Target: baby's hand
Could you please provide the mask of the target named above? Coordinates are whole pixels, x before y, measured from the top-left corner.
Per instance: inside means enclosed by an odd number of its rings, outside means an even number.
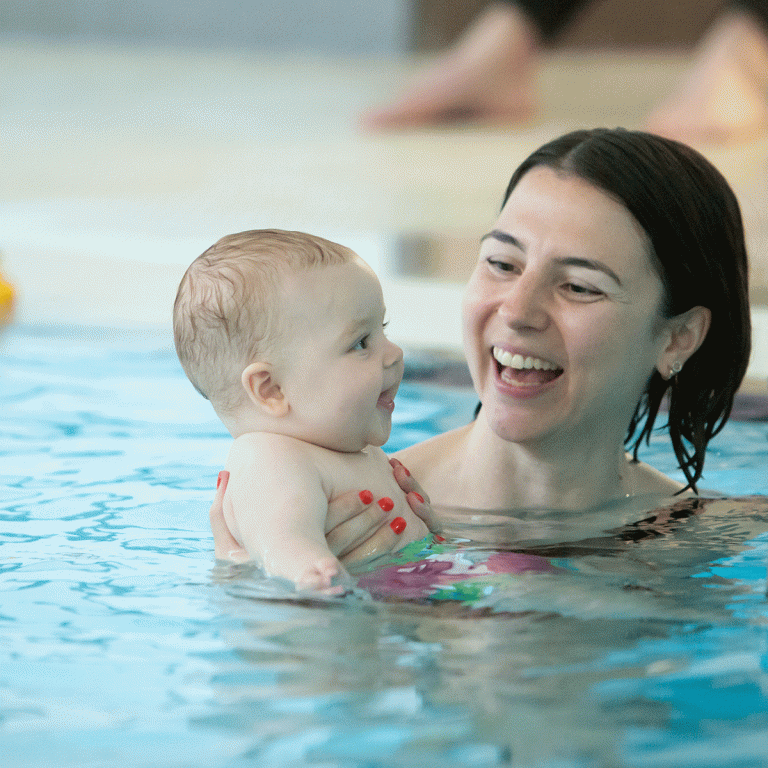
[[[295,581],[296,589],[300,591],[314,591],[329,595],[342,595],[347,591],[346,587],[338,582],[342,580],[348,580],[349,576],[336,558],[329,557],[319,560],[303,572]]]

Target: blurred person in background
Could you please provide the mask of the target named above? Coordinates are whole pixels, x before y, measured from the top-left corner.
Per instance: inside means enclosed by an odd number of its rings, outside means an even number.
[[[468,120],[490,123],[512,123],[526,120],[536,113],[538,99],[536,76],[540,52],[590,0],[507,0],[490,4],[451,47],[439,55],[431,66],[420,72],[397,100],[363,115],[363,123],[368,129],[380,130],[446,124]],[[678,140],[727,142],[760,134],[768,125],[768,0],[739,0],[727,3],[695,49],[690,66],[670,95],[647,116],[644,129]]]

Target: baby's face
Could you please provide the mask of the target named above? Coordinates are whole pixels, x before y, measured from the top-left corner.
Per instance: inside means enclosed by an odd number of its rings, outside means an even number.
[[[385,309],[380,283],[369,266],[359,259],[348,263],[312,269],[288,276],[283,283],[280,316],[280,336],[287,341],[277,358],[275,372],[290,406],[291,434],[303,440],[335,450],[347,452],[359,451],[367,445],[381,446],[389,437],[395,395],[403,375],[403,351],[384,336]]]

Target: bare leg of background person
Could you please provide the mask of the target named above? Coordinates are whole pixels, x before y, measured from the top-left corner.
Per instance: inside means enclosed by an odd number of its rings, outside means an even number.
[[[702,141],[725,142],[755,135],[768,128],[768,38],[764,25],[754,16],[743,10],[732,10],[718,20],[711,28],[698,47],[690,70],[669,98],[650,114],[645,127],[652,132],[685,141]]]
[[[400,98],[390,105],[367,113],[361,120],[366,128],[379,129],[432,125],[470,119],[488,122],[513,122],[526,119],[536,111],[537,99],[535,77],[539,44],[539,34],[535,25],[525,13],[511,3],[494,3],[485,10],[452,48],[438,56],[435,62],[420,74]]]

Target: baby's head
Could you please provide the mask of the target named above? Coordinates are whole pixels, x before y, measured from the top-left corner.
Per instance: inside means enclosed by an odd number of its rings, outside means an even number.
[[[385,308],[380,284],[371,268],[351,250],[321,238],[297,232],[258,229],[224,237],[192,263],[181,281],[174,308],[174,336],[179,359],[192,384],[208,399],[233,436],[262,431],[284,434],[338,451],[353,452],[370,445],[381,445],[388,439],[395,394],[403,374],[402,350],[384,336]]]
[[[352,250],[322,238],[299,232],[276,230],[251,230],[225,236],[209,248],[190,265],[181,281],[174,304],[173,321],[175,346],[184,371],[195,388],[210,401],[220,416],[229,413],[241,402],[244,394],[241,382],[242,371],[250,362],[267,354],[276,340],[280,324],[280,288],[287,275],[317,267],[347,263],[358,258]]]

